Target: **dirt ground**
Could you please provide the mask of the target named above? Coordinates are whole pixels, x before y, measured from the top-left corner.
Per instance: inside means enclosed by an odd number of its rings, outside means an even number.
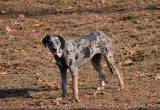
[[[160,109],[160,0],[101,0],[74,0],[0,0],[0,109],[5,110],[12,109],[10,110],[25,109],[29,110],[38,109],[36,110],[45,109],[115,109],[144,110],[149,109],[156,110]],[[68,95],[62,102],[58,103],[54,100],[61,95],[60,84],[60,76],[53,57],[49,50],[42,45],[42,39],[46,33],[52,33],[61,34],[66,39],[75,39],[87,33],[94,32],[97,31],[102,31],[111,36],[113,43],[113,48],[116,61],[117,64],[124,77],[125,86],[125,90],[121,91],[117,91],[119,83],[117,77],[110,74],[109,70],[105,63],[103,65],[108,81],[107,87],[102,91],[95,95],[94,95],[97,85],[98,75],[90,64],[86,64],[83,68],[80,68],[79,75],[80,75],[79,82],[79,96],[81,101],[77,103],[71,102],[72,91],[71,90],[71,80],[70,73],[68,73]]]

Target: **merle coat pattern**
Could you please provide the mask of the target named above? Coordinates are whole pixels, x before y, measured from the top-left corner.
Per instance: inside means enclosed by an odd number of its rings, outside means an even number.
[[[62,93],[61,97],[65,97],[67,92],[67,87],[66,89],[67,83],[67,69],[69,69],[71,73],[72,77],[73,91],[75,101],[76,100],[78,100],[78,68],[84,64],[90,61],[95,69],[99,74],[99,78],[101,82],[101,87],[104,87],[106,82],[105,76],[102,67],[101,62],[102,56],[104,56],[106,60],[111,73],[115,73],[118,74],[119,79],[121,88],[122,90],[124,87],[123,78],[121,72],[119,72],[114,60],[113,55],[112,46],[112,42],[110,38],[105,34],[102,32],[95,32],[83,36],[79,39],[73,40],[66,40],[59,35],[46,35],[43,40],[43,44],[49,48],[49,49],[53,54],[55,58],[57,64],[60,70],[62,82]]]

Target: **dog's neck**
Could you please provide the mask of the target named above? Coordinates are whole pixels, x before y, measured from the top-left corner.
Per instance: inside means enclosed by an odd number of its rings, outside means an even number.
[[[61,57],[59,57],[56,55],[54,55],[56,61],[56,65],[58,65],[60,67],[64,68],[68,68],[65,62],[65,58],[63,53]]]

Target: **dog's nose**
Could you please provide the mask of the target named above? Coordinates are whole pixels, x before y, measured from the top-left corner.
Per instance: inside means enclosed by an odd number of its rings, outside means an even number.
[[[52,50],[55,52],[58,50],[54,48]]]

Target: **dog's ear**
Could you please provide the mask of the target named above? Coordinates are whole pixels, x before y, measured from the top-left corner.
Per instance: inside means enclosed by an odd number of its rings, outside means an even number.
[[[47,46],[47,42],[49,41],[50,35],[46,35],[43,39],[42,42],[45,47]]]
[[[59,37],[61,44],[62,50],[65,46],[65,42],[66,42],[64,38],[63,37],[59,35],[58,37]]]

